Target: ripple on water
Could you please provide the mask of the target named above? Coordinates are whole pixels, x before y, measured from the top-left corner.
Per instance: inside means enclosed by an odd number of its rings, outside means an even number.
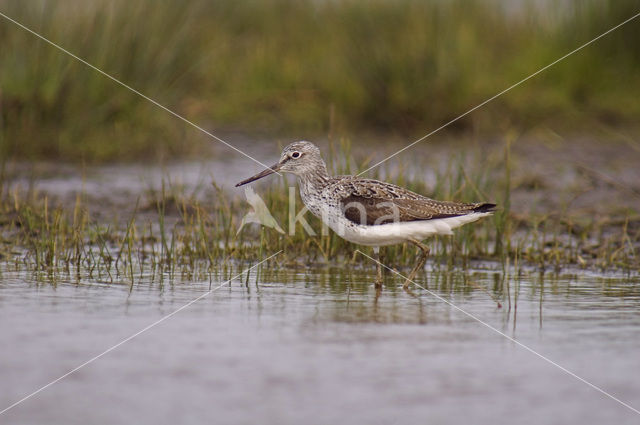
[[[1,419],[12,423],[130,423],[133,417],[152,423],[426,423],[514,423],[636,423],[637,415],[422,290],[415,299],[400,289],[401,281],[391,276],[377,301],[371,275],[358,272],[328,274],[303,271],[264,272],[258,283],[253,276],[248,285],[234,281],[6,413]],[[510,283],[510,303],[490,272],[472,272],[465,280],[461,273],[445,276],[427,275],[427,288],[491,326],[526,345],[634,406],[640,404],[640,355],[640,289],[637,281],[587,276],[550,277],[526,276]],[[17,400],[156,321],[209,290],[210,280],[164,282],[140,281],[133,286],[60,278],[55,285],[35,279],[32,273],[3,270],[0,280],[0,377],[0,408]],[[500,298],[500,308],[492,298]]]

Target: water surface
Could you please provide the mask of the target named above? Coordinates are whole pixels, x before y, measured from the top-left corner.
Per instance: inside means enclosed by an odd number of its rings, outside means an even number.
[[[248,280],[237,279],[0,416],[2,424],[128,424],[133,423],[302,424],[532,423],[639,423],[640,416],[422,290],[415,299],[398,288],[402,283],[391,275],[377,302],[370,271],[311,271],[302,269],[252,274]],[[511,310],[500,273],[477,271],[466,274],[429,272],[426,276],[428,288],[473,315],[636,408],[640,407],[640,289],[634,280],[588,276],[541,277],[537,274],[509,280]],[[161,283],[142,280],[134,285],[60,276],[54,285],[36,274],[4,269],[0,279],[0,410],[222,283],[223,279],[175,279]],[[492,297],[502,298],[500,309]]]

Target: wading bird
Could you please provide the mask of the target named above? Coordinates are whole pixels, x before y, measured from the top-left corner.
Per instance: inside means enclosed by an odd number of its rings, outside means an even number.
[[[278,162],[269,168],[237,184],[236,187],[252,182],[276,172],[290,173],[297,176],[301,197],[307,208],[340,236],[350,242],[373,247],[379,261],[379,247],[408,242],[418,247],[421,251],[417,261],[403,285],[406,291],[418,271],[423,268],[430,251],[421,241],[433,235],[451,235],[453,229],[491,214],[497,205],[490,203],[463,203],[434,200],[393,184],[371,179],[366,179],[355,176],[329,176],[325,163],[317,146],[307,141],[298,141],[285,147]],[[381,262],[377,261],[376,289],[380,289],[383,281]]]

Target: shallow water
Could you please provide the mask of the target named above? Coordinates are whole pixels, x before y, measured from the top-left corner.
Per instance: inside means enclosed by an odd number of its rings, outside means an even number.
[[[639,423],[640,416],[423,290],[415,298],[398,289],[401,282],[390,275],[382,295],[376,300],[371,274],[363,272],[284,270],[274,274],[264,271],[233,281],[1,415],[0,424],[27,424],[150,423],[295,424],[532,423]],[[592,276],[545,278],[535,275],[509,280],[511,309],[498,273],[479,271],[466,274],[429,272],[420,279],[431,291],[635,408],[640,408],[640,287],[637,281]],[[54,286],[32,273],[4,270],[0,276],[0,405],[1,410],[222,283],[222,279],[175,279],[162,284],[143,280],[133,286],[60,277]],[[502,309],[491,298],[501,297]]]

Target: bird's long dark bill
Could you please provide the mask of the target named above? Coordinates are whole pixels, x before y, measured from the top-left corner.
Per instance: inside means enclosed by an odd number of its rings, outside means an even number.
[[[240,182],[234,186],[238,187],[257,180],[274,173],[278,171],[281,164],[277,163],[272,166],[253,176]]]

